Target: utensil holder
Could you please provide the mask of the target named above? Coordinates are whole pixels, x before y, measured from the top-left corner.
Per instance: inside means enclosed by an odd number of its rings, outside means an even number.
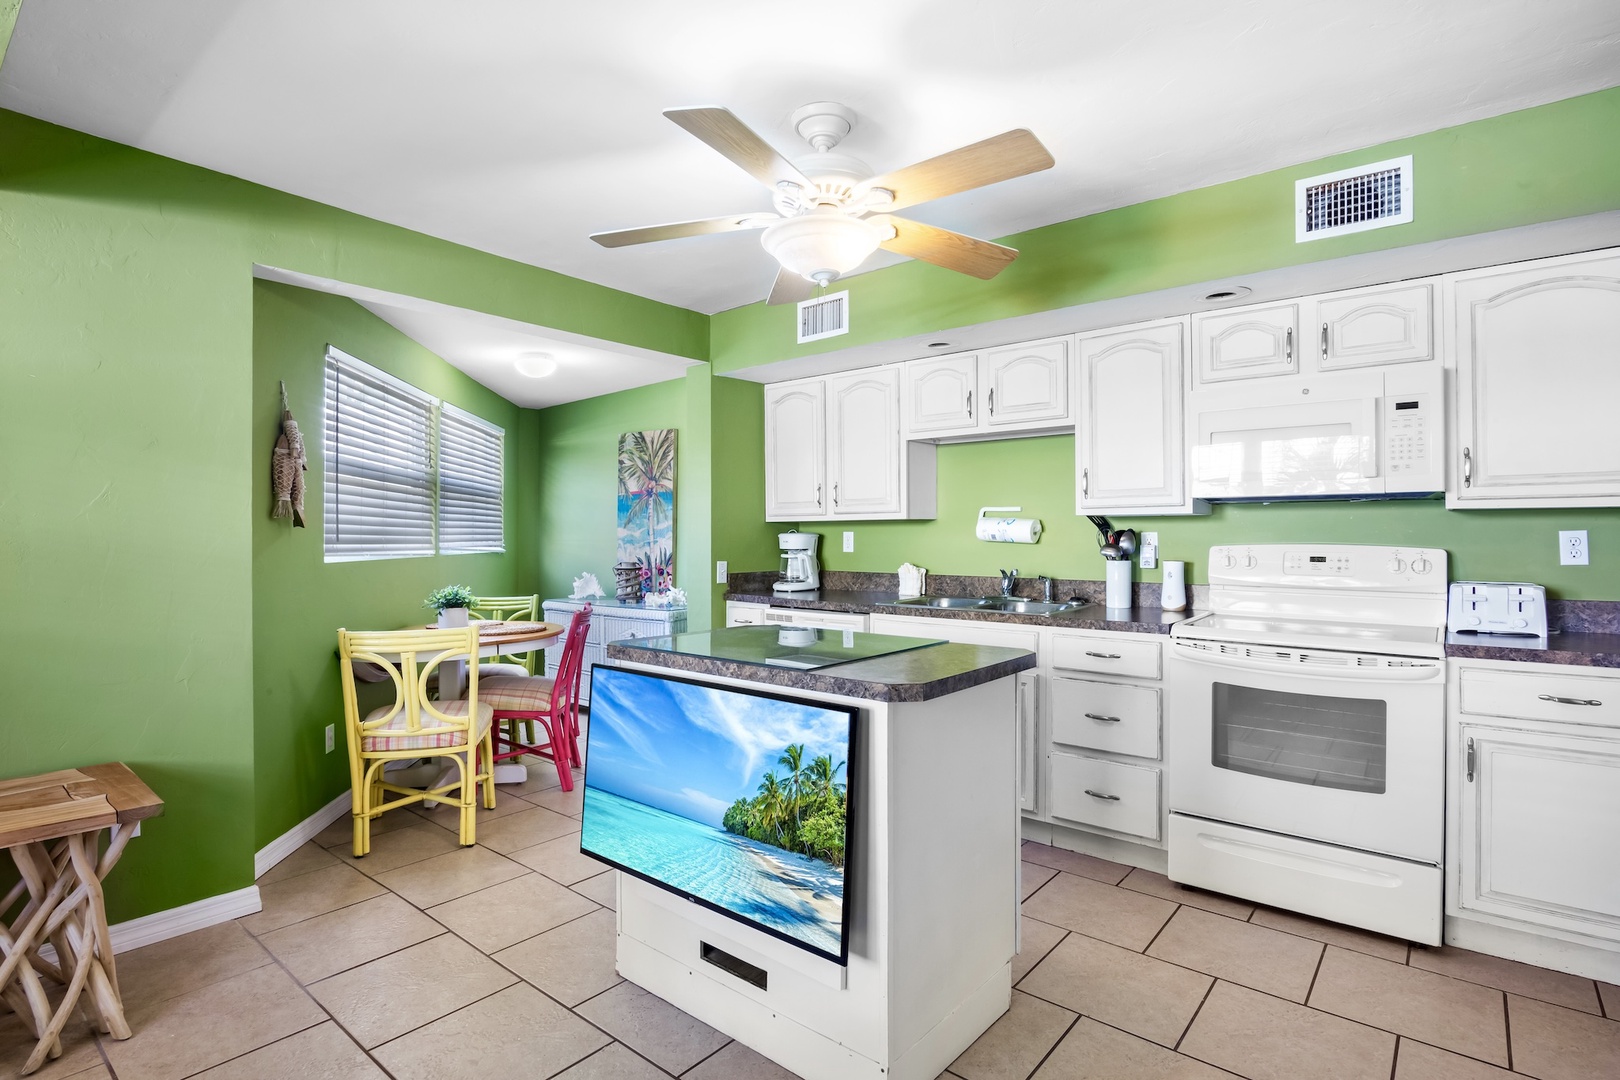
[[[1105,606],[1110,609],[1129,609],[1133,606],[1132,599],[1132,563],[1127,560],[1107,560],[1105,564]]]

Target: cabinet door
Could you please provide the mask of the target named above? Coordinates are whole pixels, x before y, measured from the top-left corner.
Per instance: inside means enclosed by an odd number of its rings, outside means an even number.
[[[977,355],[969,354],[914,361],[905,365],[905,425],[908,435],[943,436],[975,430],[980,403],[975,400],[977,389]]]
[[[765,393],[765,446],[766,518],[772,521],[793,521],[826,515],[824,496],[826,450],[824,384],[817,381],[767,386]]]
[[[1461,795],[1459,908],[1620,942],[1620,828],[1620,739],[1556,735],[1478,725],[1463,725],[1460,730]]]
[[[1200,313],[1192,316],[1197,378],[1201,384],[1298,372],[1298,302],[1290,302],[1258,306],[1231,311]]]
[[[1615,435],[1616,403],[1620,396],[1620,257],[1614,254],[1567,257],[1491,271],[1456,275],[1452,280],[1452,310],[1457,372],[1457,445],[1450,502],[1455,505],[1620,505],[1620,439]]]
[[[852,517],[899,513],[902,509],[901,460],[903,444],[899,426],[900,368],[891,366],[860,371],[827,379],[828,479],[831,485],[830,511],[835,515]]]
[[[1078,339],[1077,488],[1079,513],[1118,511],[1187,512],[1194,508],[1186,497],[1183,410],[1183,346],[1186,323],[1183,319],[1115,332],[1081,335]]]
[[[1062,338],[989,350],[983,354],[981,386],[985,397],[984,422],[990,428],[1039,427],[1070,417],[1068,369],[1069,339]]]
[[[1433,285],[1426,283],[1379,287],[1316,297],[1312,332],[1317,334],[1318,366],[1322,371],[1432,359]]]

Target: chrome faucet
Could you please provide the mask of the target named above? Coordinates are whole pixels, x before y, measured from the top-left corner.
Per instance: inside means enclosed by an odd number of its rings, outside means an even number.
[[[1041,575],[1036,580],[1041,583],[1042,589],[1042,597],[1044,602],[1052,603],[1054,599],[1053,592],[1053,581],[1049,576]]]
[[[1011,597],[1018,578],[1019,571],[1015,568],[1011,570],[1000,570],[1001,586],[1001,592],[1003,597]]]

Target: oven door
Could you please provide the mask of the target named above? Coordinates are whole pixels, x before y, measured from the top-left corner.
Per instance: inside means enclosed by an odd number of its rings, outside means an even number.
[[[1171,638],[1173,711],[1168,726],[1171,807],[1181,813],[1408,859],[1439,863],[1443,851],[1445,661]]]

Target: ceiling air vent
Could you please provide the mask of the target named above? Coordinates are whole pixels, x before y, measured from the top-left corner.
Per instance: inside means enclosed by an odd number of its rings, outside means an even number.
[[[848,333],[848,291],[801,302],[797,305],[798,315],[798,331],[797,342],[801,344],[812,341]]]
[[[1406,223],[1412,221],[1412,156],[1408,156],[1296,181],[1296,243]]]

